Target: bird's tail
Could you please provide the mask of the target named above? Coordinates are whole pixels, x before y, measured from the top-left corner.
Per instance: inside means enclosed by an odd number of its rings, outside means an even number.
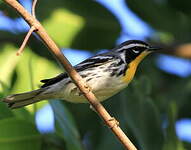
[[[44,99],[48,98],[48,94],[43,94],[44,91],[46,91],[46,88],[42,88],[40,89],[24,93],[10,95],[6,97],[1,101],[8,103],[8,106],[13,109],[15,108],[19,108],[24,106],[32,104],[36,102],[38,102]]]

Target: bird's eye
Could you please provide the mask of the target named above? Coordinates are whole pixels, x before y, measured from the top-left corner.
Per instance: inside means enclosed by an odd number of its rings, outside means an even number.
[[[137,50],[133,49],[132,51],[137,54],[139,53],[139,50]]]

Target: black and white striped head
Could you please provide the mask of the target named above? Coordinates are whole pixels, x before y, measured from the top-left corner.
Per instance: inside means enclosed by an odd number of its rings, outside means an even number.
[[[154,48],[152,47],[148,44],[142,41],[138,40],[130,40],[128,41],[127,41],[121,44],[117,47],[114,49],[113,49],[114,51],[119,53],[123,60],[124,60],[128,63],[136,59],[138,56],[145,55],[145,56],[150,53],[158,49],[159,48]]]

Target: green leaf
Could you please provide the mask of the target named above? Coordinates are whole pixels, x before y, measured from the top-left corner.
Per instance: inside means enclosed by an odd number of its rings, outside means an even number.
[[[105,150],[109,149],[113,150],[111,149],[116,150],[114,149],[118,150],[116,149],[122,150],[123,148],[122,144],[121,143],[120,144],[118,140],[112,133],[108,128],[101,126],[102,128],[99,129],[102,131],[101,134],[99,141],[95,146],[96,146],[96,150]]]
[[[64,140],[55,133],[50,133],[46,134],[43,134],[43,150],[50,150],[48,149],[54,150],[54,148],[57,150],[63,150],[61,149],[65,150],[66,149]]]
[[[150,86],[146,85],[150,83],[144,81],[147,79],[143,78],[142,79],[132,83],[130,87],[128,87],[128,89],[121,93],[121,103],[123,111],[123,116],[126,120],[126,126],[129,127],[137,140],[141,150],[153,150],[153,149],[157,150],[161,150],[162,146],[163,146],[164,138],[163,131],[161,126],[162,126],[160,119],[159,111],[158,110],[152,101],[148,96],[149,87]]]
[[[42,22],[45,28],[51,36],[60,46],[65,47],[70,47],[72,41],[78,33],[83,27],[85,23],[85,20],[80,16],[73,14],[70,12],[64,9],[58,9],[54,11],[53,12],[49,18],[49,19]]]
[[[0,91],[4,90],[6,90],[2,88],[7,86],[9,87],[11,83],[11,79],[14,72],[17,64],[20,58],[18,56],[17,58],[15,52],[16,48],[17,47],[15,47],[11,44],[10,43],[6,43],[6,44],[0,46],[1,50],[0,61],[0,69],[1,67],[0,72]]]
[[[151,24],[154,27],[159,30],[164,30],[174,32],[176,31],[176,25],[178,25],[178,21],[180,16],[176,13],[175,13],[174,9],[171,8],[166,5],[162,5],[156,1],[152,0],[146,0],[140,1],[130,0],[126,0],[126,2],[130,8],[131,9],[144,20]],[[144,3],[147,5],[143,5],[143,2],[144,1]]]
[[[19,118],[17,119],[25,120],[29,122],[34,123],[35,122],[33,114],[31,114],[28,110],[24,108],[19,108],[21,109],[16,109],[11,111],[14,113],[15,117]]]
[[[54,3],[51,3],[51,0],[47,1],[39,1],[37,11],[38,17],[41,21],[43,25],[54,40],[62,47],[67,47],[81,49],[96,49],[111,48],[114,44],[116,40],[120,33],[120,27],[119,23],[115,17],[103,6],[97,2],[88,0],[78,0],[80,1],[72,0],[54,0]]]
[[[53,109],[56,121],[56,133],[66,141],[66,145],[68,150],[82,150],[82,144],[80,140],[80,137],[78,131],[71,114],[70,113],[64,105],[60,101],[56,100],[51,100],[50,103]]]
[[[185,149],[182,142],[179,140],[176,134],[175,125],[176,120],[177,116],[177,108],[176,103],[172,102],[171,102],[169,106],[168,113],[168,118],[166,132],[166,140],[164,145],[163,150],[185,150]]]
[[[15,10],[9,6],[7,6],[9,5],[4,2],[3,4],[2,0],[0,0],[0,8],[1,12],[5,14],[5,16],[7,16],[11,18],[18,18],[19,17]]]
[[[30,76],[31,76],[33,76],[34,86],[35,89],[40,87],[39,86],[41,85],[40,80],[42,80],[44,78],[48,78],[54,76],[59,73],[59,69],[51,62],[45,59],[34,54],[29,48],[25,48],[25,50],[21,57],[16,67],[17,78],[13,88],[12,91],[12,93],[21,92],[25,92],[31,90],[31,80]],[[31,65],[29,68],[29,63],[31,63]],[[32,70],[32,75],[31,74],[31,68]]]
[[[167,2],[171,5],[170,6],[177,10],[186,14],[188,13],[189,14],[190,13],[190,9],[191,1],[189,0],[185,0],[181,2],[178,0],[170,0]]]
[[[32,52],[29,48],[25,48],[25,49],[24,53],[20,56],[20,59],[17,64],[16,69],[16,78],[13,85],[11,90],[11,94],[20,93],[33,90],[31,87],[31,76],[33,77],[33,81],[34,89],[35,89],[39,88],[41,84],[40,81],[41,80],[45,78],[51,78],[52,76],[56,76],[60,71],[58,67],[50,61],[47,60],[39,56]],[[36,104],[38,109],[42,107],[45,103],[48,103],[45,101],[43,101]],[[32,105],[31,105],[27,107],[29,111],[33,112],[33,108]],[[8,66],[7,69],[10,69]],[[29,68],[29,64],[31,64],[30,66]]]
[[[149,96],[151,94],[151,90],[152,88],[151,83],[148,77],[144,76],[143,76],[138,80],[134,80],[133,83],[134,81],[133,85],[134,83],[134,88],[137,95],[144,96]]]
[[[189,35],[190,29],[190,23],[191,25],[190,17],[191,15],[189,7],[191,3],[189,0],[185,0],[184,2],[181,2],[177,0],[171,0],[163,2],[162,1],[150,0],[145,0],[141,1],[135,0],[126,0],[126,2],[129,8],[137,15],[147,23],[153,27],[151,28],[155,28],[156,30],[155,36],[157,35],[158,38],[162,38],[160,36],[165,34],[169,37],[171,37],[172,42],[176,43],[176,41],[179,41],[179,43],[183,42],[184,43],[185,41],[189,42],[190,38],[190,33]],[[169,42],[165,41],[168,46]],[[158,41],[160,40],[156,38],[157,42]]]
[[[36,131],[35,125],[29,122],[23,120],[19,120],[16,118],[10,118],[6,119],[0,120],[0,141],[1,149],[6,150],[28,150],[40,150],[41,148],[41,136],[37,130]]]
[[[3,119],[10,117],[13,117],[14,116],[10,109],[8,108],[7,104],[6,104],[2,102],[0,102],[0,120]]]

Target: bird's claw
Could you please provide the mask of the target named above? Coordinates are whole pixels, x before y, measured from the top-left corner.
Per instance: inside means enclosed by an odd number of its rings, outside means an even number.
[[[113,117],[112,117],[107,121],[111,122],[109,121],[114,122],[112,123],[114,124],[109,127],[112,128],[116,126],[118,127],[120,123]]]

